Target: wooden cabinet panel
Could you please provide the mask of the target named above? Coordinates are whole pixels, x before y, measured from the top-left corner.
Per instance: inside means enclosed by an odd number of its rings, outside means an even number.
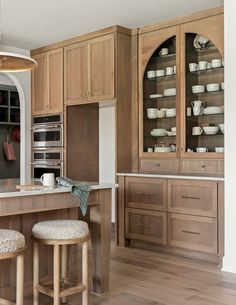
[[[87,43],[83,41],[82,43],[74,44],[64,48],[64,84],[65,104],[77,104],[78,101],[83,102],[88,100],[88,58]]]
[[[62,49],[57,49],[49,52],[48,55],[49,77],[49,94],[48,109],[48,113],[59,113],[63,112],[63,49],[61,48]]]
[[[159,244],[167,244],[167,217],[165,212],[144,211],[144,210],[126,208],[126,238],[137,239]]]
[[[214,254],[217,254],[217,219],[213,218],[202,217],[194,216],[189,216],[171,213],[168,216],[168,244],[171,246],[177,247],[185,249],[197,251]]]
[[[217,217],[217,181],[179,180],[174,180],[168,180],[168,211],[187,214],[204,216],[213,217]]]
[[[126,180],[126,206],[128,207],[148,209],[153,210],[166,211],[166,180],[162,179],[140,178],[128,177]]]
[[[147,172],[158,173],[178,173],[179,171],[179,160],[167,159],[141,159],[140,162],[140,168],[141,172]]]
[[[33,115],[36,115],[48,113],[47,112],[48,89],[48,75],[47,70],[48,62],[47,53],[40,53],[42,54],[35,55],[33,58],[37,61],[38,65],[37,69],[33,70],[32,73],[32,111]]]
[[[89,59],[88,63],[89,65],[89,94],[90,100],[99,100],[110,99],[114,98],[114,68],[115,64],[114,59],[115,59],[114,54],[114,35],[108,35],[108,36],[91,40],[90,40],[88,45],[89,51],[88,49]]]
[[[223,176],[224,172],[224,161],[222,160],[204,160],[183,159],[180,163],[180,169],[181,173],[185,173],[188,174],[192,173],[197,174],[205,174],[209,175],[210,174],[219,176]]]

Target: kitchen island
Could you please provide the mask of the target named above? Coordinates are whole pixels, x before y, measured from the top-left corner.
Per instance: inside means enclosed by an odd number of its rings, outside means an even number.
[[[0,180],[0,228],[5,229],[14,229],[20,231],[25,236],[27,248],[25,256],[25,293],[29,295],[32,293],[32,272],[33,268],[32,253],[31,229],[36,222],[51,219],[81,219],[87,221],[90,226],[93,263],[91,265],[93,281],[93,291],[97,293],[103,293],[109,289],[109,264],[111,233],[111,189],[117,185],[111,184],[99,184],[92,183],[88,203],[88,210],[85,217],[82,216],[79,206],[79,200],[75,198],[71,195],[69,187],[64,187],[46,188],[39,185],[31,186],[17,186],[20,181],[9,179],[5,180]],[[0,261],[0,293],[2,297],[14,296],[15,274],[15,261]],[[41,278],[46,279],[50,278],[52,270],[52,265],[51,248],[46,246],[40,261],[41,271],[40,269]],[[78,274],[77,261],[77,252],[75,247],[71,246],[69,253],[69,269],[72,274],[72,277],[76,278]]]

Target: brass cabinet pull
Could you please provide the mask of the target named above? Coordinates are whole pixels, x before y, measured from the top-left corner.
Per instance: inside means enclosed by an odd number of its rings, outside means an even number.
[[[199,197],[187,196],[181,196],[182,199],[187,199],[200,200],[200,198]]]
[[[156,166],[159,167],[160,165],[159,161],[158,163],[157,161]]]
[[[136,192],[137,195],[147,195],[151,196],[154,194],[151,192]]]
[[[191,234],[200,235],[200,232],[196,232],[192,231],[182,230],[183,233]]]
[[[206,166],[206,164],[202,163],[201,166],[203,168],[207,167]]]

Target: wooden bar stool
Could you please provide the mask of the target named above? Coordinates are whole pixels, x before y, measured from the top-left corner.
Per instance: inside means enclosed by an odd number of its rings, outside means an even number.
[[[60,305],[60,297],[65,304],[67,296],[83,292],[82,293],[82,305],[88,305],[88,240],[90,239],[90,235],[88,225],[86,222],[77,220],[53,220],[51,221],[43,221],[35,224],[32,230],[34,242],[34,268],[33,284],[34,290],[34,298],[33,305],[39,305],[39,292],[47,295],[53,298],[54,302],[54,305]],[[67,245],[71,245],[74,244],[82,245],[82,283],[77,282],[75,286],[63,289],[62,287],[66,284],[71,284],[71,281],[67,277]],[[41,284],[39,280],[39,244],[49,245],[53,245],[53,289]],[[62,257],[60,260],[60,248],[62,248]],[[60,275],[60,270],[61,268],[62,282]]]
[[[19,305],[23,305],[24,291],[23,293],[24,273],[24,263],[25,241],[25,237],[19,232],[14,230],[0,229],[0,260],[10,259],[12,258],[16,258],[16,303],[6,299],[0,298],[0,304],[8,305],[12,305],[14,304]]]

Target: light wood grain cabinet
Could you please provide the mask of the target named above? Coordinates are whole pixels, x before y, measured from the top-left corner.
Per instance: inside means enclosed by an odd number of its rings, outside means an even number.
[[[67,105],[88,103],[91,102],[106,100],[114,98],[114,78],[115,60],[114,37],[114,33],[75,44],[70,45],[64,48],[64,62],[65,70],[64,77],[65,99],[65,104]]]
[[[38,68],[32,71],[32,115],[51,114],[59,113],[63,112],[63,48],[53,50],[37,54],[32,57],[38,62]]]

